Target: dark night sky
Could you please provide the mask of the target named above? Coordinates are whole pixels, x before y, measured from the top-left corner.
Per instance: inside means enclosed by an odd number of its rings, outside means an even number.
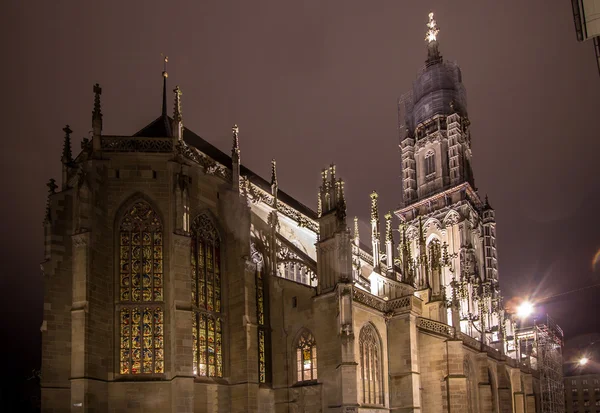
[[[314,209],[321,168],[334,161],[347,184],[349,214],[361,217],[363,234],[368,235],[369,192],[375,188],[380,194],[382,213],[400,204],[396,99],[409,88],[425,58],[425,25],[430,9],[434,11],[441,30],[439,37],[442,54],[462,67],[472,125],[475,179],[481,194],[488,194],[497,213],[500,277],[505,297],[535,292],[541,298],[600,282],[600,263],[594,271],[591,259],[599,248],[600,181],[598,177],[600,83],[592,44],[576,42],[570,1],[521,0],[359,1],[287,0],[166,2],[157,0],[84,2],[76,1],[6,1],[0,21],[3,135],[1,170],[5,185],[2,210],[1,330],[11,354],[8,365],[29,370],[37,365],[42,305],[42,287],[39,266],[43,254],[42,222],[49,177],[60,178],[61,130],[67,122],[75,132],[75,149],[91,128],[92,84],[98,82],[103,86],[104,133],[130,135],[160,115],[162,53],[169,55],[170,90],[178,83],[183,91],[184,125],[229,153],[231,124],[239,123],[243,164],[268,178],[271,157],[277,158],[280,187]],[[600,333],[598,287],[581,293],[564,295],[544,306],[565,329],[568,342],[584,344],[592,333]]]

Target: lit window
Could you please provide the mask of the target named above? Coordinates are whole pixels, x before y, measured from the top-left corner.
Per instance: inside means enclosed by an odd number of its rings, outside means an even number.
[[[375,329],[371,324],[367,324],[361,330],[359,338],[360,354],[361,372],[363,391],[363,403],[369,405],[383,405],[382,355],[382,351],[379,337]]]
[[[582,384],[585,385],[587,385],[588,384],[586,379],[584,379],[583,381],[582,379]]]
[[[313,381],[317,379],[317,358],[316,343],[311,333],[307,331],[304,331],[298,340],[296,347],[297,369],[297,381],[302,382]]]
[[[141,374],[164,373],[163,300],[163,258],[162,225],[160,219],[147,202],[139,201],[128,210],[122,220],[119,229],[119,284],[120,362],[119,374]]]
[[[433,151],[429,151],[425,156],[425,175],[428,177],[435,174],[436,170],[435,165],[435,155]]]
[[[576,380],[574,379],[572,380],[571,381],[571,385],[574,386],[576,385]]]
[[[192,225],[191,261],[192,273],[192,302],[195,312],[193,322],[193,371],[195,375],[211,377],[223,377],[222,335],[221,300],[221,263],[220,240],[216,230],[208,217],[202,215],[197,218]]]

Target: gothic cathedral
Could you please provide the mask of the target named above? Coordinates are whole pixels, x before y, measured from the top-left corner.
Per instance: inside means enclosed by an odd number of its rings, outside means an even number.
[[[436,23],[430,14],[427,38],[428,57],[410,92],[400,99],[401,209],[385,215],[381,237],[377,194],[372,192],[370,247],[361,242],[356,218],[351,232],[347,218],[344,185],[333,165],[323,171],[316,212],[279,189],[275,160],[269,181],[242,166],[238,127],[232,127],[232,155],[225,154],[183,126],[180,88],[174,90],[175,107],[172,116],[167,115],[167,72],[163,72],[163,114],[132,136],[109,136],[102,133],[101,87],[94,85],[93,137],[83,141],[78,156],[71,154],[70,127],[65,127],[61,188],[51,179],[45,220],[44,311],[42,330],[42,412],[171,412],[176,413],[276,412],[529,413],[539,411],[539,374],[517,361],[514,320],[504,311],[498,280],[494,209],[476,192],[471,165],[471,136],[460,67],[443,59],[438,49]]]

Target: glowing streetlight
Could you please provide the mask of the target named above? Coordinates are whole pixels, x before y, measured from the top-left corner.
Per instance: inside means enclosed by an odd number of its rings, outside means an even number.
[[[586,357],[583,357],[579,359],[578,364],[581,366],[586,366],[589,361],[590,360]]]
[[[527,301],[522,302],[517,308],[517,316],[522,319],[526,318],[532,314],[534,310],[534,307],[532,303]]]

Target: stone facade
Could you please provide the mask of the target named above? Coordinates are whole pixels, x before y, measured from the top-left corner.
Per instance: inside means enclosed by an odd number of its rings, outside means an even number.
[[[175,89],[175,112],[168,118],[164,102],[162,116],[132,136],[103,136],[99,85],[94,86],[93,137],[74,159],[71,154],[69,127],[65,128],[62,189],[51,182],[45,223],[44,306],[42,372],[42,411],[47,412],[281,412],[339,413],[410,412],[535,412],[539,389],[536,372],[518,364],[511,356],[512,324],[502,310],[497,273],[494,212],[487,202],[482,202],[474,189],[470,167],[470,135],[462,86],[456,83],[457,109],[433,88],[431,93],[443,100],[430,115],[419,101],[413,102],[402,143],[404,208],[385,215],[385,233],[382,241],[376,193],[371,195],[372,249],[362,245],[357,224],[353,234],[348,227],[343,183],[333,165],[323,171],[317,213],[279,190],[275,160],[269,182],[242,166],[238,126],[233,127],[232,156],[226,155],[183,126],[179,88]],[[423,81],[433,71],[446,71],[436,45],[430,44],[428,66],[415,84],[415,95],[425,99]],[[400,221],[400,244],[394,241],[392,222],[395,215]],[[460,73],[452,65],[450,80],[460,82]]]

